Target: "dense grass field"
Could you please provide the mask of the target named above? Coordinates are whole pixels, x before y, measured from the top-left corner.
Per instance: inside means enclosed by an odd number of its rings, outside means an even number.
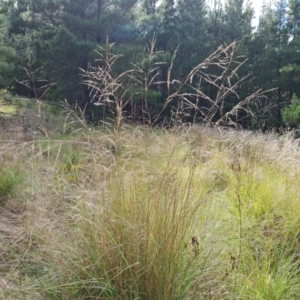
[[[98,129],[82,130],[67,136],[52,135],[29,138],[15,133],[2,132],[0,140],[0,252],[0,299],[119,299],[125,300],[242,299],[279,300],[300,299],[300,154],[299,141],[288,135],[280,137],[243,132],[210,130],[199,127],[179,127],[168,130],[123,126],[117,134],[107,125]]]

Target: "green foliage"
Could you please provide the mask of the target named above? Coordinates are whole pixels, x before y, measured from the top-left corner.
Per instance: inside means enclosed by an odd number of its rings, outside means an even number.
[[[0,170],[0,202],[3,202],[12,192],[13,194],[14,189],[18,183],[20,183],[22,177],[16,172],[12,170],[7,168],[4,168]]]
[[[136,1],[129,0],[119,1],[115,3],[112,10],[108,1],[83,1],[79,0],[73,1],[60,0],[54,1],[50,0],[41,2],[32,0],[26,6],[26,1],[20,1],[15,7],[12,3],[8,11],[12,23],[10,31],[11,36],[14,37],[15,45],[21,55],[30,48],[31,54],[35,59],[37,66],[43,66],[43,77],[36,80],[46,79],[50,82],[55,82],[56,86],[47,95],[48,99],[55,101],[63,100],[66,98],[83,106],[89,98],[87,89],[81,84],[81,78],[79,74],[79,68],[87,69],[89,63],[94,61],[94,57],[96,44],[105,42],[107,37],[114,40],[131,39],[130,30],[124,35],[125,30],[122,26],[129,26],[133,23],[129,18],[130,8],[133,7]],[[21,56],[19,63],[22,67],[26,65],[26,57]],[[21,26],[27,30],[20,31]],[[109,20],[117,20],[113,23]],[[19,93],[24,91],[18,89]]]
[[[144,68],[148,61],[144,54],[150,39],[157,39],[154,51],[160,60],[169,63],[177,46],[176,58],[173,62],[172,71],[174,78],[182,79],[197,65],[224,43],[229,44],[235,40],[238,46],[237,55],[248,57],[247,61],[239,70],[239,77],[251,76],[251,81],[242,89],[241,94],[249,95],[258,90],[278,88],[277,94],[271,96],[269,101],[260,101],[259,108],[260,112],[270,111],[267,123],[272,123],[272,117],[282,109],[282,102],[300,92],[298,82],[300,77],[299,60],[300,30],[299,3],[295,0],[288,1],[280,0],[273,5],[267,3],[263,5],[257,30],[253,30],[252,25],[254,14],[251,4],[242,0],[229,0],[223,5],[220,0],[211,5],[205,0],[164,0],[160,1],[148,0],[125,0],[115,1],[112,5],[109,0],[98,1],[94,0],[47,0],[43,1],[31,0],[19,0],[16,5],[14,1],[2,1],[0,5],[1,12],[0,19],[0,87],[7,88],[19,94],[32,97],[32,93],[11,79],[24,80],[24,72],[14,66],[26,67],[28,55],[33,56],[36,68],[43,67],[36,82],[43,78],[57,85],[47,93],[48,99],[54,102],[66,99],[72,104],[77,102],[83,108],[87,104],[86,112],[91,121],[96,121],[107,115],[107,107],[95,108],[91,103],[91,98],[87,87],[83,84],[78,69],[88,70],[89,65],[95,66],[95,50],[98,45],[104,45],[107,38],[110,43],[116,43],[115,52],[124,56],[114,68],[118,75],[132,67],[131,63],[141,62],[140,67]],[[152,87],[148,97],[149,105],[155,109],[160,109],[168,95],[169,90],[167,84],[160,84],[157,88]],[[165,83],[168,78],[168,66],[160,66],[160,81]],[[213,98],[216,90],[203,82],[201,87],[209,97]],[[224,107],[231,107],[238,101],[232,96],[225,99]],[[241,126],[251,126],[251,121],[244,117]],[[219,78],[218,68],[210,68],[211,74]],[[196,103],[203,110],[207,109],[205,101]],[[135,106],[145,100],[145,95],[135,101]],[[129,115],[131,107],[127,106]]]
[[[9,46],[8,43],[8,38],[7,34],[9,25],[8,22],[9,22],[8,18],[4,14],[0,12],[0,88],[8,88],[11,86],[12,82],[12,75],[15,68],[14,61],[15,63],[15,50],[14,48]]]
[[[292,126],[294,126],[299,128],[300,124],[300,99],[294,94],[291,101],[291,104],[287,105],[283,110],[283,121],[288,123]]]

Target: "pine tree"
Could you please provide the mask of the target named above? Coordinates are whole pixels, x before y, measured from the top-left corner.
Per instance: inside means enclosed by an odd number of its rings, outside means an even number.
[[[47,0],[43,1],[37,0],[19,0],[17,5],[12,5],[10,9],[10,14],[13,24],[10,34],[18,40],[26,40],[37,67],[43,66],[44,77],[51,82],[58,83],[48,96],[55,100],[62,100],[65,98],[84,104],[89,98],[87,88],[80,83],[81,79],[79,68],[87,69],[89,64],[94,62],[96,45],[105,42],[107,38],[111,41],[120,43],[124,43],[131,40],[139,35],[139,31],[134,25],[134,21],[132,18],[132,11],[138,0],[121,0],[112,2],[109,0]],[[25,30],[21,30],[24,26]]]
[[[13,48],[9,46],[8,33],[9,26],[8,19],[6,15],[7,11],[5,5],[1,4],[4,6],[0,6],[0,62],[0,88],[7,88],[11,86],[13,79],[13,72],[15,68],[15,52]]]
[[[288,42],[284,54],[284,62],[281,67],[280,71],[282,84],[283,87],[286,92],[286,98],[291,99],[294,94],[297,94],[297,96],[300,96],[300,89],[297,84],[300,78],[300,55],[299,51],[300,41],[300,2],[295,0],[290,0],[288,3],[287,15],[286,18],[287,32],[287,36]]]

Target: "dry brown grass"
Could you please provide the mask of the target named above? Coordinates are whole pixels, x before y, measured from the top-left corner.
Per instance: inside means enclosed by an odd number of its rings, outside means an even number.
[[[0,166],[8,166],[22,177],[2,204],[1,210],[0,235],[1,266],[0,297],[8,299],[133,299],[140,297],[147,299],[225,299],[263,297],[267,299],[294,299],[300,287],[297,270],[299,261],[296,253],[299,249],[300,207],[298,199],[300,171],[297,164],[300,157],[298,141],[289,136],[277,137],[246,132],[212,130],[195,126],[190,128],[183,127],[165,131],[141,127],[129,128],[124,127],[119,131],[118,150],[116,154],[114,131],[108,129],[83,132],[66,140],[45,139],[24,142],[15,137],[0,143]],[[279,296],[274,298],[275,291]]]

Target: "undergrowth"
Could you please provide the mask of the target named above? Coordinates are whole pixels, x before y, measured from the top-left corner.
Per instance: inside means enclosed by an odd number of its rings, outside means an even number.
[[[118,133],[117,146],[114,131],[107,128],[96,129],[78,133],[65,139],[48,139],[23,142],[7,141],[0,144],[1,156],[12,168],[3,170],[0,182],[9,182],[0,186],[7,199],[2,205],[0,226],[1,252],[1,266],[0,297],[4,299],[194,299],[297,299],[300,291],[299,260],[300,241],[299,162],[300,155],[298,141],[291,136],[276,137],[243,132],[220,132],[197,127],[166,130],[124,126]],[[23,180],[16,180],[16,173],[10,171],[16,167]]]

